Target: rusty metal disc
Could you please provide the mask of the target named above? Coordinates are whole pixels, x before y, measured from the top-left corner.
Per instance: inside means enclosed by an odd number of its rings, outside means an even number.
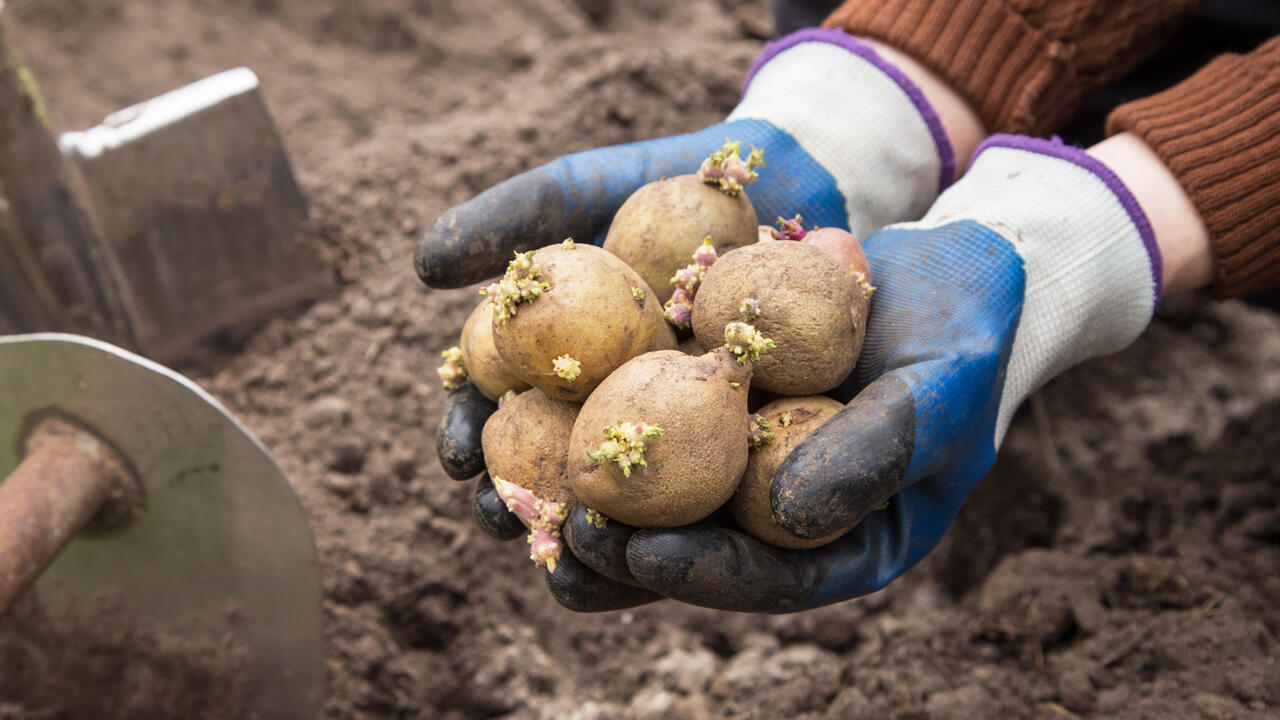
[[[29,415],[54,407],[81,419],[109,441],[132,462],[144,487],[146,510],[137,520],[109,533],[84,533],[71,542],[44,572],[31,590],[39,603],[91,603],[105,592],[113,593],[149,624],[171,636],[233,642],[246,651],[249,710],[259,717],[315,718],[321,714],[323,697],[322,643],[318,562],[312,535],[295,493],[266,448],[212,397],[178,373],[111,345],[76,335],[46,333],[0,337],[0,479],[13,470],[20,461],[18,439]]]

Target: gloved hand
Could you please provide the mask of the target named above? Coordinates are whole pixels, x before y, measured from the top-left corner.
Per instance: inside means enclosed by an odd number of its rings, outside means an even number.
[[[1148,324],[1161,293],[1162,262],[1148,220],[1132,194],[1106,166],[1080,150],[1049,141],[998,135],[984,144],[968,173],[938,199],[923,220],[882,229],[864,243],[877,289],[872,305],[865,344],[855,373],[838,393],[847,406],[794,449],[777,473],[770,493],[774,515],[782,527],[803,537],[820,537],[862,520],[836,542],[811,550],[781,550],[714,522],[688,528],[635,530],[611,523],[602,531],[587,523],[582,508],[570,515],[564,530],[569,545],[582,561],[600,573],[688,603],[730,610],[777,612],[802,610],[870,593],[899,576],[936,546],[972,487],[990,468],[1013,413],[1026,396],[1050,378],[1085,358],[1117,351],[1132,342]]]
[[[421,280],[432,287],[461,287],[500,273],[514,252],[543,247],[569,236],[601,242],[617,209],[634,190],[661,177],[695,172],[704,158],[728,138],[764,149],[767,165],[747,191],[763,225],[780,216],[802,215],[806,224],[845,227],[861,238],[884,224],[919,217],[955,175],[955,155],[942,124],[920,89],[897,68],[860,42],[837,30],[804,29],[771,45],[748,74],[741,103],[724,122],[690,134],[567,155],[504,182],[447,211],[420,241],[413,262]],[[479,431],[493,406],[468,384],[450,395],[438,439],[442,463],[453,478],[471,478],[483,468]],[[558,599],[576,609],[613,609],[604,605],[581,602],[592,595],[574,591],[584,585],[569,569],[549,580]],[[559,567],[580,568],[572,559]]]

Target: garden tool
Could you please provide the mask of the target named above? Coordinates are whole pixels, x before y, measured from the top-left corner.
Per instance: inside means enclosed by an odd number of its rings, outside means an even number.
[[[231,640],[246,651],[248,670],[247,704],[258,717],[319,717],[323,697],[322,644],[318,563],[312,535],[296,494],[267,450],[215,400],[189,380],[153,362],[103,342],[79,336],[48,333],[0,337],[0,480],[0,521],[0,614],[21,595],[55,608],[77,603],[87,608],[106,592],[121,600],[133,615],[160,633],[206,641]]]

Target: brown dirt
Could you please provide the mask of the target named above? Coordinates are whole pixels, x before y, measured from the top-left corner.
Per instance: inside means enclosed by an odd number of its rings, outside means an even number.
[[[123,718],[162,717],[176,718],[199,717],[214,720],[245,718],[249,677],[246,650],[230,639],[195,640],[156,630],[132,615],[124,599],[108,594],[86,607],[71,605],[53,607],[38,605],[31,596],[18,603],[0,626],[0,720],[44,718],[90,718],[107,716]]]
[[[724,115],[767,26],[763,2],[544,0],[11,0],[31,62],[62,128],[86,127],[111,110],[218,70],[245,63],[257,71],[310,201],[318,247],[335,253],[340,292],[295,316],[270,322],[240,345],[211,349],[206,363],[184,369],[229,405],[278,456],[310,515],[323,562],[330,717],[689,718],[1259,718],[1280,716],[1280,470],[1280,317],[1237,303],[1171,302],[1135,348],[1070,371],[1033,398],[1013,424],[995,472],[978,488],[940,549],[889,589],[868,598],[800,615],[761,618],[667,604],[598,616],[578,616],[555,606],[520,545],[493,542],[470,525],[470,485],[447,480],[432,455],[441,394],[432,369],[477,300],[474,291],[427,291],[412,276],[413,239],[447,206],[560,152],[697,128]],[[105,697],[92,681],[58,697],[56,673],[38,673],[19,685],[1,683],[0,714],[17,717],[182,715],[171,695],[149,708],[113,704],[85,714],[86,698]],[[229,694],[194,677],[180,695],[214,713]],[[24,670],[16,651],[0,656],[0,679]]]

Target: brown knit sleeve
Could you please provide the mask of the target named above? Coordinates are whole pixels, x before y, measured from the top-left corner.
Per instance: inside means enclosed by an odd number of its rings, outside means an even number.
[[[988,131],[1045,135],[1063,124],[1098,88],[1121,77],[1158,48],[1197,7],[1201,0],[847,0],[823,24],[879,40],[906,52],[943,77],[976,108]]]
[[[1208,228],[1216,260],[1216,277],[1212,289],[1216,298],[1234,297],[1280,285],[1280,37],[1274,38],[1247,56],[1231,54],[1218,57],[1187,80],[1161,93],[1119,106],[1108,116],[1107,134],[1130,131],[1142,137],[1171,170],[1185,188]]]

